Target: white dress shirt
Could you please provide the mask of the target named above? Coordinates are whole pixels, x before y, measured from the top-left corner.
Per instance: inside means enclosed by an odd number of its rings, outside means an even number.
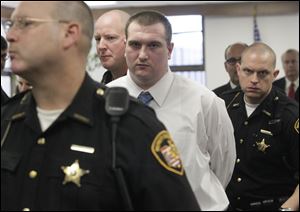
[[[156,112],[159,119],[163,122],[170,133],[178,149],[189,181],[202,210],[224,210],[228,207],[229,202],[224,189],[230,181],[234,168],[236,156],[235,143],[232,123],[229,117],[223,100],[219,98],[212,92],[205,87],[199,85],[195,82],[173,73],[169,70],[154,86],[147,90],[151,93],[153,99],[149,104]],[[127,88],[131,96],[137,97],[143,90],[133,82],[129,72],[125,76],[108,83],[108,87],[119,86]]]

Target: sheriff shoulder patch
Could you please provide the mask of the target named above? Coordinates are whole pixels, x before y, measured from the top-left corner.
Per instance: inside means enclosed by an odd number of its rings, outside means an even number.
[[[166,131],[161,131],[155,138],[151,146],[151,150],[153,154],[158,161],[163,167],[172,172],[179,175],[183,175],[184,172],[181,160],[179,156],[179,154],[175,145],[168,132]]]
[[[299,134],[299,120],[298,118],[294,125],[294,127],[297,133]]]

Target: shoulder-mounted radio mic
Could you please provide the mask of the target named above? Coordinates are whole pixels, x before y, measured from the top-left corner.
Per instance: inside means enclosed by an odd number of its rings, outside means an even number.
[[[126,210],[133,211],[133,207],[132,203],[125,179],[121,168],[117,168],[116,165],[116,137],[118,125],[121,116],[125,114],[128,110],[129,106],[129,94],[126,88],[120,87],[110,87],[105,92],[105,112],[111,116],[112,142],[112,168],[115,174],[123,201]]]

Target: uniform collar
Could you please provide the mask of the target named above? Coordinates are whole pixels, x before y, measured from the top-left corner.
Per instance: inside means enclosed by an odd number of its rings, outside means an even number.
[[[93,81],[87,73],[83,82],[79,90],[75,96],[72,102],[63,113],[61,117],[58,120],[68,117],[87,125],[93,126],[94,120],[97,117],[94,117],[94,111],[98,108],[93,108],[96,95],[99,98],[104,98],[104,93],[105,87],[103,87],[98,84],[94,80]]]
[[[60,116],[55,122],[59,122],[64,120],[70,118],[74,120],[90,126],[93,126],[94,121],[95,117],[94,118],[93,113],[96,108],[93,108],[93,104],[95,96],[98,96],[98,98],[103,98],[105,88],[100,86],[94,81],[86,74],[83,82],[79,90],[75,96],[72,102]],[[41,131],[39,124],[39,121],[37,117],[36,107],[36,103],[30,90],[22,97],[20,104],[16,112],[11,115],[9,119],[11,121],[15,121],[19,120],[24,119],[26,125],[27,125],[31,128],[36,131]]]
[[[250,118],[261,114],[261,113],[269,117],[273,117],[274,105],[277,101],[278,102],[280,97],[278,96],[275,88],[273,87],[268,95],[260,104],[256,109],[249,117]],[[242,107],[244,108],[245,106],[244,100],[243,98],[244,94],[241,90],[240,92],[236,93],[235,97],[233,98],[232,102],[229,107],[232,109],[236,109]]]

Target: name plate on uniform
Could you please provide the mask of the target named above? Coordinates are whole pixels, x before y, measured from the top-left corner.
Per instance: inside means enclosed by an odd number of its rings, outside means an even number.
[[[95,149],[92,147],[84,146],[80,145],[72,144],[70,148],[71,150],[81,152],[92,154],[94,153]]]

